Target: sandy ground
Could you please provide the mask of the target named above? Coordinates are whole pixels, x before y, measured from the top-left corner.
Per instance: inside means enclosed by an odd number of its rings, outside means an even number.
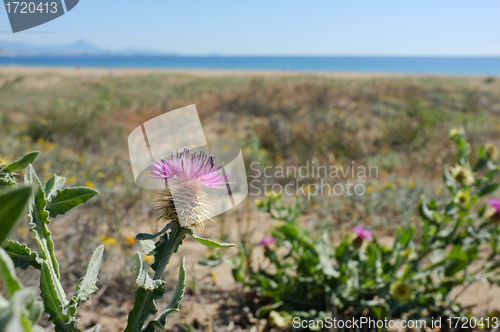
[[[165,74],[189,75],[199,77],[232,77],[236,76],[277,77],[310,76],[330,78],[368,79],[377,78],[393,78],[416,77],[433,77],[456,78],[466,77],[471,78],[484,79],[484,76],[439,75],[423,74],[382,73],[358,72],[324,72],[290,71],[258,70],[232,70],[210,69],[182,69],[142,68],[104,68],[60,67],[40,67],[18,66],[0,66],[0,73],[19,74],[33,74],[54,73],[71,76],[116,76],[123,77],[139,75],[158,74],[162,73]]]

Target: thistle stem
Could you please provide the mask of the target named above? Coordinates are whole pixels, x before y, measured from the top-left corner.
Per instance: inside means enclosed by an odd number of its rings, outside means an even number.
[[[161,277],[173,254],[177,252],[179,247],[184,239],[186,235],[190,233],[189,229],[182,227],[176,222],[171,222],[173,223],[168,234],[162,235],[156,246],[155,253],[155,263],[151,266],[155,272],[152,280],[159,280]],[[127,328],[126,326],[125,332],[140,332],[143,328],[144,324],[150,315],[156,312],[154,301],[162,296],[162,293],[150,289],[138,288],[135,292],[135,302],[133,307],[129,314]]]
[[[168,264],[173,253],[177,252],[180,245],[184,239],[187,234],[189,234],[189,229],[180,226],[179,224],[175,222],[171,229],[168,239],[165,245],[162,249],[158,262],[156,266],[154,275],[153,280],[157,280],[160,279],[165,269]]]

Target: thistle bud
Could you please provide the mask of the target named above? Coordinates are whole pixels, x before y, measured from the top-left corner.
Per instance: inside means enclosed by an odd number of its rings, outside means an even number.
[[[495,161],[498,157],[498,149],[495,144],[491,143],[487,143],[484,147],[484,150],[487,158],[491,161]]]
[[[461,206],[466,206],[470,203],[471,199],[471,196],[469,191],[467,190],[459,190],[455,196],[454,201],[454,202]]]
[[[460,130],[456,128],[454,128],[450,130],[449,134],[449,138],[451,139],[460,135],[461,135]]]
[[[496,224],[500,224],[500,200],[496,199],[492,199],[490,202],[490,206],[485,213],[485,216],[492,222]]]
[[[469,169],[459,165],[457,165],[451,169],[451,174],[455,181],[461,184],[462,185],[470,185],[474,183],[475,181],[472,171]]]

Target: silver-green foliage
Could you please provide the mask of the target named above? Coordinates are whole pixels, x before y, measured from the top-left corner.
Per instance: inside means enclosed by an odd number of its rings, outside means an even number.
[[[35,322],[39,319],[41,312],[41,305],[34,301],[35,292],[31,290],[22,290],[14,274],[14,267],[25,269],[31,267],[40,270],[40,294],[50,321],[54,323],[56,332],[80,332],[77,326],[76,311],[81,302],[89,299],[92,293],[97,290],[97,277],[105,246],[98,247],[90,260],[85,274],[78,282],[74,293],[69,300],[61,284],[59,266],[54,250],[54,245],[49,228],[50,219],[64,213],[88,200],[98,194],[96,190],[84,187],[64,188],[65,177],[54,175],[43,185],[31,164],[39,152],[33,152],[0,170],[0,187],[8,187],[0,192],[0,202],[4,208],[0,209],[0,241],[5,239],[13,225],[26,210],[29,217],[30,230],[33,234],[38,245],[38,251],[16,241],[5,240],[0,251],[0,272],[8,285],[9,301],[0,297],[0,323],[8,319],[5,324],[15,324],[16,329],[9,327],[9,332],[36,331]],[[162,298],[166,292],[165,283],[161,278],[163,273],[173,254],[177,252],[185,237],[189,235],[202,245],[219,248],[234,246],[234,244],[222,243],[196,236],[191,229],[182,227],[176,222],[170,222],[157,234],[138,234],[136,238],[141,241],[141,247],[146,254],[154,254],[155,262],[150,268],[155,272],[151,278],[146,265],[141,261],[140,254],[136,252],[135,303],[129,314],[126,332],[152,332],[165,329],[168,316],[178,311],[183,297],[186,284],[186,275],[183,258],[179,271],[179,276],[176,288],[168,306],[155,318],[146,323],[150,316],[157,313],[156,300]],[[17,186],[13,172],[25,167],[24,186]],[[100,330],[97,324],[95,331]]]
[[[24,183],[30,187],[16,187],[21,188],[29,188],[28,199],[28,211],[30,230],[33,234],[38,245],[38,252],[25,245],[8,239],[3,245],[5,251],[11,258],[14,266],[25,269],[31,266],[40,270],[40,294],[44,302],[44,309],[49,315],[49,320],[54,323],[56,331],[74,332],[81,331],[77,328],[76,309],[82,301],[90,298],[90,294],[96,290],[97,275],[103,253],[103,245],[96,249],[88,266],[85,276],[79,280],[74,294],[69,301],[61,283],[59,265],[54,250],[54,245],[48,225],[51,217],[62,214],[83,203],[99,193],[96,190],[84,187],[70,188],[63,189],[66,178],[54,175],[43,186],[30,162],[38,155],[38,151],[26,155],[19,160],[1,170],[2,177],[14,180],[13,172],[25,166]],[[12,195],[8,205],[13,205],[19,195]],[[0,215],[2,218],[0,224],[5,225],[4,217]]]

